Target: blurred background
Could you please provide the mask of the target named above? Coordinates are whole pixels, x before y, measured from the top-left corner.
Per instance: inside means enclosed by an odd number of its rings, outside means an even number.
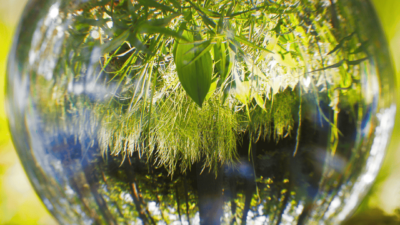
[[[32,188],[27,178],[14,149],[10,139],[4,107],[4,85],[7,56],[12,40],[13,35],[19,19],[27,0],[0,0],[0,224],[38,224],[42,225],[51,224],[57,224],[56,222],[46,210]],[[375,184],[362,203],[355,215],[346,222],[346,224],[357,225],[383,225],[400,224],[400,114],[398,110],[395,128],[390,146],[382,169]],[[400,87],[400,0],[372,0],[380,19],[391,50],[392,59],[398,79],[397,84]],[[398,89],[398,105],[400,105],[400,88]]]

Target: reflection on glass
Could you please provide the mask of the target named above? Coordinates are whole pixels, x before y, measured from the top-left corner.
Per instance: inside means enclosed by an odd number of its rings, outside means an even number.
[[[361,0],[313,1],[257,1],[123,0],[119,1],[101,0],[33,0],[27,5],[9,61],[7,94],[11,129],[17,150],[34,187],[46,206],[61,224],[338,224],[352,212],[376,177],[390,136],[396,107],[393,102],[394,81],[385,43],[369,1]]]

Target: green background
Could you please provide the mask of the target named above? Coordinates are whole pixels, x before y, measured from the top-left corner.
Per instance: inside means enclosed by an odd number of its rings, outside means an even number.
[[[34,192],[24,172],[11,143],[6,120],[6,115],[4,111],[4,82],[6,61],[12,38],[18,19],[27,0],[0,0],[0,224],[56,224],[56,222],[48,213]],[[385,224],[400,224],[400,114],[398,109],[395,128],[390,146],[382,169],[375,184],[369,193],[367,197],[362,203],[357,212],[346,224],[374,225]],[[375,6],[390,47],[392,59],[398,78],[397,85],[400,86],[400,0],[372,0]],[[397,91],[398,101],[400,103],[400,87]]]

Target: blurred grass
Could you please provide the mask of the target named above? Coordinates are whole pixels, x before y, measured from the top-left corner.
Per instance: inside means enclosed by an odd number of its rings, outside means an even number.
[[[39,199],[31,187],[11,143],[6,121],[6,116],[4,110],[4,83],[6,59],[8,51],[11,45],[12,35],[21,12],[24,5],[27,0],[0,0],[0,224],[24,224],[28,225],[33,224],[48,225],[57,224],[48,213]],[[400,153],[399,149],[400,133],[400,113],[398,113],[393,137],[383,167],[376,183],[366,199],[363,202],[362,206],[355,216],[349,220],[346,224],[351,225],[357,225],[400,224],[399,216],[400,200]],[[397,83],[400,88],[400,0],[372,0],[375,6],[390,46],[392,57],[397,74]],[[400,102],[400,91],[398,91],[398,102]]]

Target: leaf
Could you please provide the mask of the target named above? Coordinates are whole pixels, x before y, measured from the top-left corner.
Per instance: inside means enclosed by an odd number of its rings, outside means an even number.
[[[349,66],[352,65],[352,66],[357,65],[364,61],[369,59],[369,57],[366,57],[364,58],[352,61],[347,61],[349,60],[346,61]]]
[[[341,48],[342,48],[343,42],[340,42],[334,49],[327,53],[327,55],[333,54],[335,52]]]
[[[180,9],[181,9],[181,7],[180,3],[175,0],[169,0],[173,5],[175,8]]]
[[[246,105],[247,105],[248,102],[250,97],[250,86],[249,81],[243,81],[245,82],[237,81],[240,79],[236,79],[235,81],[236,87],[235,92],[236,90],[236,98],[241,102]]]
[[[370,43],[369,41],[366,41],[362,43],[357,49],[350,53],[351,54],[357,54],[362,52],[366,52],[366,50]]]
[[[227,12],[227,16],[229,16],[229,18],[232,14],[234,8],[236,4],[234,1],[233,4],[232,2]]]
[[[185,67],[190,65],[196,61],[197,60],[201,58],[204,54],[209,53],[212,47],[211,41],[206,41],[204,44],[208,45],[206,47],[196,46],[191,49],[185,53],[184,54],[184,58],[187,54],[192,53],[199,53],[195,55],[197,56],[196,57],[186,64],[185,63]]]
[[[267,77],[255,63],[252,59],[250,59],[247,57],[245,57],[244,60],[246,64],[248,71],[261,78],[267,81],[270,80]]]
[[[111,21],[111,19],[89,19],[85,18],[77,17],[77,20],[79,20],[79,22],[83,24],[87,24],[92,26],[96,26],[100,27],[107,23],[109,21]]]
[[[180,41],[176,46],[174,57],[177,73],[182,86],[186,92],[193,101],[201,107],[210,89],[211,83],[212,72],[213,72],[211,55],[209,51],[207,52],[192,52],[186,53],[189,51],[196,45],[189,43],[184,43],[184,41]],[[193,35],[187,31],[183,31],[183,36],[190,41],[193,41]],[[188,66],[187,62],[195,61]],[[199,57],[197,57],[201,54],[199,53],[203,54]],[[198,58],[197,61],[193,59]]]
[[[153,7],[158,9],[166,11],[175,12],[173,9],[168,6],[161,4],[153,0],[137,0],[141,5],[149,7]]]
[[[221,80],[224,81],[226,78],[231,72],[233,66],[234,58],[235,57],[233,51],[230,50],[229,47],[228,43],[226,43],[218,42],[218,43],[214,45],[214,59],[216,63],[216,67],[221,76]]]
[[[326,54],[328,55],[332,54],[341,48],[342,48],[343,45],[345,41],[347,41],[351,39],[351,37],[356,33],[354,32],[352,33],[348,36],[344,37],[335,48],[328,53]]]
[[[259,50],[264,51],[271,53],[274,53],[271,51],[266,49],[256,45],[256,44],[253,43],[249,41],[245,38],[239,36],[235,36],[235,38],[233,39],[237,40],[237,41],[249,46]]]
[[[202,19],[205,24],[212,27],[213,28],[217,27],[216,26],[215,22],[210,18],[207,15],[202,9],[197,6],[192,2],[189,0],[187,0],[192,6],[197,12],[198,10],[198,12]]]
[[[207,7],[209,5],[210,1],[211,0],[204,0],[203,7]]]
[[[127,30],[122,33],[122,34],[117,37],[112,39],[111,41],[107,43],[102,46],[102,53],[105,54],[110,52],[121,46],[128,38],[130,34],[130,30]]]
[[[253,95],[255,100],[256,100],[257,105],[261,108],[263,109],[263,111],[267,112],[267,110],[266,110],[264,101],[261,96],[257,93],[255,92]]]
[[[234,38],[232,39],[228,37],[229,43],[229,48],[236,54],[244,55],[246,54],[242,48],[240,42]]]
[[[206,15],[210,17],[220,17],[221,15],[220,13],[213,11],[210,10],[201,6],[198,6],[201,11]]]
[[[137,11],[136,6],[131,2],[133,1],[128,1],[128,9],[131,14],[131,15],[136,16],[135,13],[136,9]]]
[[[240,80],[239,75],[235,69],[234,68],[232,77],[233,76],[235,83],[235,95],[236,99],[237,99],[245,105],[247,105],[249,101],[250,97],[250,85],[249,81],[241,81],[241,78]]]
[[[217,78],[216,80],[215,78],[211,84],[210,88],[205,99],[206,102],[211,96],[212,98],[212,96],[216,89],[218,84],[219,79]]]
[[[222,33],[224,26],[224,11],[223,9],[219,20],[217,26],[217,32],[218,34],[222,34]]]
[[[274,59],[278,61],[279,63],[283,65],[291,68],[296,67],[297,63],[295,59],[294,60],[290,53],[289,53],[285,55],[279,54],[275,54],[274,57],[275,55]]]
[[[175,13],[161,19],[157,19],[149,20],[145,21],[145,24],[151,25],[151,26],[164,27],[168,25],[173,19],[181,15],[177,13]]]
[[[342,60],[337,63],[323,68],[312,71],[309,73],[321,71],[329,69],[336,68],[340,67],[345,61],[346,60]]]
[[[273,93],[273,95],[276,95],[281,90],[282,78],[283,77],[277,76],[276,77],[275,76],[273,80],[272,78],[271,86]]]
[[[230,15],[231,18],[236,17],[242,14],[249,13],[253,11],[257,11],[258,10],[263,9],[263,6],[259,7],[257,7],[247,10],[239,12],[234,13]]]
[[[179,39],[185,39],[185,37],[184,37],[177,32],[168,28],[161,27],[157,26],[146,25],[142,25],[138,30],[139,33],[147,33],[151,34],[153,33],[157,33],[172,37]]]

